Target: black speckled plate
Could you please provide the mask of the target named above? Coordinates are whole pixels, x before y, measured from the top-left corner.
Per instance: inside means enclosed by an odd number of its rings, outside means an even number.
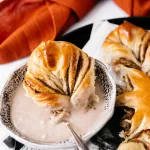
[[[94,136],[91,140],[92,142],[98,146],[100,150],[116,150],[118,146],[122,140],[119,136],[119,132],[122,130],[119,123],[123,114],[122,110],[118,108],[117,107],[113,116],[109,122],[105,125],[103,129]],[[89,25],[88,25],[73,31],[73,32],[66,34],[66,35],[59,38],[56,40],[61,40],[68,41],[73,43],[79,47],[82,48],[86,43],[90,37],[91,31],[93,25],[91,24]],[[132,23],[145,29],[146,29],[150,30],[150,18],[146,17],[129,17],[125,18],[121,18],[106,20],[110,22],[110,23],[119,24],[123,23],[124,20],[126,20]]]

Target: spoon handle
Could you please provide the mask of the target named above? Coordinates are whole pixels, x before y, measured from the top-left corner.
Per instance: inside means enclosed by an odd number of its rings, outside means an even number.
[[[68,122],[65,122],[66,125],[72,134],[74,138],[79,150],[89,150],[89,149],[86,145],[82,140],[76,133],[73,129]]]

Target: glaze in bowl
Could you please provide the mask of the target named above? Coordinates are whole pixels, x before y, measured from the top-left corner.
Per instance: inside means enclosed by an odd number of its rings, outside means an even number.
[[[13,94],[16,90],[18,86],[22,83],[25,74],[27,70],[27,64],[25,63],[13,71],[13,72],[9,77],[2,90],[0,100],[0,123],[2,126],[9,134],[11,136],[18,141],[30,147],[36,148],[53,149],[57,149],[62,148],[60,149],[72,148],[76,147],[76,146],[75,142],[71,138],[60,143],[48,143],[50,144],[45,143],[41,143],[33,141],[23,136],[16,130],[11,121],[10,112],[11,114],[11,101]],[[116,95],[116,86],[112,78],[107,69],[103,63],[97,60],[96,61],[96,66],[95,68],[97,80],[102,87],[103,93],[104,91],[104,109],[102,113],[101,111],[103,117],[100,118],[96,124],[96,126],[83,136],[83,141],[87,141],[99,131],[108,121],[112,116],[114,112],[115,103]]]

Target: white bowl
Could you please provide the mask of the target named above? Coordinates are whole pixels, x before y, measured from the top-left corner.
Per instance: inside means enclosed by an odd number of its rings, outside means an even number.
[[[0,123],[2,126],[9,134],[11,136],[18,141],[30,147],[36,148],[53,149],[57,149],[62,148],[60,149],[72,148],[76,147],[76,145],[72,139],[72,138],[60,143],[50,143],[48,144],[40,143],[32,141],[26,137],[24,137],[18,133],[11,122],[10,114],[11,108],[11,103],[12,95],[15,91],[16,89],[22,82],[27,69],[27,65],[23,64],[12,73],[9,77],[3,88],[1,95],[0,102]],[[108,121],[112,116],[114,112],[115,103],[116,95],[116,86],[113,80],[106,67],[101,62],[96,60],[96,75],[98,79],[99,84],[101,84],[104,94],[104,110],[99,113],[103,113],[103,117],[101,117],[95,127],[90,131],[83,136],[83,141],[87,141],[99,131]]]

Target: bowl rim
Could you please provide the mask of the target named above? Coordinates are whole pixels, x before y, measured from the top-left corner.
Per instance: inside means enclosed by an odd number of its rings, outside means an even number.
[[[56,145],[46,143],[45,144],[39,143],[35,143],[22,138],[11,131],[7,126],[3,124],[1,118],[1,114],[0,117],[0,126],[11,136],[16,140],[27,146],[37,148],[49,148],[58,149],[75,148],[76,146],[76,144],[74,143],[70,143],[63,145],[63,146],[56,143]],[[116,97],[116,85],[110,73],[109,72],[107,67],[100,61],[95,59],[95,61],[99,63],[101,67],[105,70],[105,72],[111,83],[113,88],[112,89],[111,101],[113,101],[110,108],[109,113],[107,113],[109,116],[103,118],[103,122],[100,127],[99,125],[96,129],[95,132],[90,135],[90,138],[88,135],[84,140],[83,138],[84,142],[86,142],[97,133],[98,133],[110,119],[114,113]],[[5,90],[15,71],[24,66],[27,65],[28,61],[28,60],[13,69],[9,75],[0,93],[0,115],[1,113],[3,99],[3,96],[2,96]]]

